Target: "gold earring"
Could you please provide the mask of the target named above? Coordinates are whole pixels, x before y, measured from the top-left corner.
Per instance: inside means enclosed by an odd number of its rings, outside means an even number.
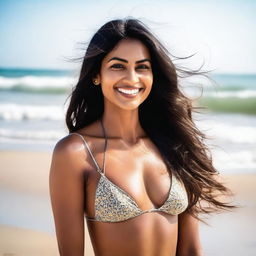
[[[97,79],[94,79],[93,82],[96,86],[97,85],[99,84]]]

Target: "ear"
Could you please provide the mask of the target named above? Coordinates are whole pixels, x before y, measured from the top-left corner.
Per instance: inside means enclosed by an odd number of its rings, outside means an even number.
[[[95,76],[94,76],[92,80],[95,85],[99,85],[101,81],[100,80],[100,75],[98,74]]]

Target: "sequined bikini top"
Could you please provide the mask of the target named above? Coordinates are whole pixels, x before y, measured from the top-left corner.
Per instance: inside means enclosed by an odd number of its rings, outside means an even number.
[[[103,169],[100,168],[89,146],[83,136],[77,133],[71,133],[79,136],[83,140],[84,144],[88,151],[96,167],[96,170],[100,173],[100,178],[97,185],[95,196],[95,201],[94,205],[95,209],[95,218],[90,218],[86,216],[86,219],[91,221],[110,222],[119,222],[127,220],[138,216],[142,214],[153,212],[164,212],[171,215],[177,215],[183,212],[187,208],[188,204],[188,200],[186,191],[183,184],[179,181],[178,181],[174,175],[172,175],[172,179],[168,197],[162,206],[158,208],[154,208],[147,210],[141,210],[136,202],[130,195],[107,178],[105,174],[105,155],[107,144],[107,140],[105,136],[105,144],[103,164]]]

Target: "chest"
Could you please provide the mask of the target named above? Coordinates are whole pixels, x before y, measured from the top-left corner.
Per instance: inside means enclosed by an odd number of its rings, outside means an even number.
[[[131,196],[142,210],[159,207],[163,204],[168,196],[171,184],[171,178],[166,166],[160,154],[155,149],[147,150],[143,148],[128,150],[113,149],[108,150],[105,156],[105,174],[110,181]],[[88,203],[88,211],[93,213],[93,208],[95,197],[95,193],[100,177],[99,173],[94,171],[89,174],[86,190],[86,200]],[[97,154],[97,160],[101,167],[102,166],[103,160],[103,154]]]

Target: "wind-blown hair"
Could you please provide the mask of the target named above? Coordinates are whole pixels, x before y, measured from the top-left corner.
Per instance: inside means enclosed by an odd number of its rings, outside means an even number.
[[[139,107],[139,118],[141,126],[160,151],[169,169],[178,179],[182,180],[188,193],[189,203],[187,211],[195,217],[199,219],[199,213],[210,213],[219,210],[228,209],[233,207],[232,205],[219,199],[219,194],[229,194],[229,189],[216,180],[217,172],[213,166],[210,153],[206,145],[204,144],[205,136],[196,126],[192,119],[192,112],[196,109],[192,105],[192,101],[182,93],[178,80],[178,74],[189,75],[199,74],[201,71],[191,71],[179,69],[175,67],[170,57],[170,53],[142,22],[136,19],[119,19],[108,22],[99,29],[92,38],[89,44],[84,57],[78,82],[72,92],[70,101],[66,116],[66,122],[69,132],[74,132],[88,125],[102,117],[104,109],[104,104],[101,86],[95,86],[91,80],[100,72],[101,63],[103,59],[117,44],[120,40],[129,38],[140,40],[149,50],[152,62],[153,78],[153,82],[152,89],[148,97]]]

